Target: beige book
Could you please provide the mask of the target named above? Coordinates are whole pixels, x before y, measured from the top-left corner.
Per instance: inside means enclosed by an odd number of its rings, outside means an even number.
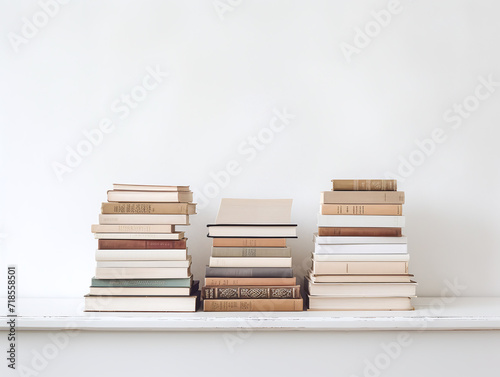
[[[371,261],[367,262],[363,261],[352,261],[354,262],[341,261],[323,262],[313,261],[313,266],[312,270],[315,275],[346,274],[361,274],[384,275],[408,274],[408,262],[394,261],[385,261],[381,262],[377,261]]]
[[[154,225],[143,224],[139,225],[135,224],[117,225],[107,225],[93,224],[91,227],[91,232],[96,233],[175,233],[175,225],[160,225],[162,224]]]
[[[189,225],[189,215],[177,214],[99,214],[99,224],[102,225],[106,224],[117,225],[143,225],[141,224],[150,225]]]
[[[332,190],[335,191],[397,191],[397,180],[393,179],[332,179]]]
[[[404,196],[404,192],[400,191],[326,191],[321,193],[321,204],[404,204],[405,197]]]
[[[107,198],[109,202],[181,202],[188,203],[193,201],[193,193],[189,191],[132,191],[112,190],[107,191]]]
[[[320,209],[320,213],[324,215],[368,215],[391,216],[402,216],[402,205],[394,205],[390,204],[386,205],[382,204],[369,205],[343,204],[322,204]]]
[[[384,282],[391,283],[406,283],[410,282],[413,275],[409,274],[391,275],[372,275],[368,274],[358,275],[354,274],[350,275],[346,274],[328,275],[314,275],[310,269],[307,274],[308,279],[313,282],[318,283],[380,283]]]
[[[138,240],[136,239],[143,240],[179,240],[184,238],[184,232],[176,232],[174,233],[95,233],[94,235],[95,239],[112,239],[117,240],[121,239]]]
[[[156,261],[171,260],[175,261],[180,260],[182,261],[188,259],[187,249],[96,249],[95,256],[96,261]]]
[[[314,296],[347,297],[411,297],[416,296],[416,291],[417,283],[413,282],[407,283],[388,283],[384,282],[376,283],[315,283],[306,279],[305,282],[309,295]]]
[[[149,268],[96,268],[95,278],[100,279],[157,279],[180,278],[187,278],[191,276],[190,268],[167,267],[161,268],[147,267]]]
[[[221,202],[216,220],[216,224],[290,224],[291,218],[291,213],[292,199],[237,199],[223,198]]]
[[[189,191],[189,186],[176,186],[154,185],[147,185],[127,184],[113,184],[113,190],[138,191]]]
[[[338,297],[316,296],[309,296],[309,310],[324,310],[361,311],[373,310],[376,311],[385,311],[396,310],[400,311],[413,310],[410,297]]]
[[[161,203],[139,202],[104,202],[101,206],[101,212],[104,214],[190,214],[196,214],[196,203]]]
[[[279,257],[275,258],[271,257],[210,257],[209,266],[212,267],[292,267],[292,257]]]

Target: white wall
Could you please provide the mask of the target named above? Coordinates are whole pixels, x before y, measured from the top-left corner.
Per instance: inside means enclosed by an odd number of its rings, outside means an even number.
[[[0,202],[1,264],[18,263],[22,296],[79,296],[86,293],[93,272],[95,243],[89,225],[96,223],[101,204],[113,182],[135,183],[188,184],[199,194],[215,181],[211,175],[223,170],[231,159],[239,162],[240,170],[193,219],[188,234],[196,278],[201,278],[210,253],[205,224],[214,221],[221,197],[245,197],[294,198],[293,219],[299,226],[299,239],[291,241],[298,273],[311,251],[320,191],[329,189],[331,178],[384,177],[388,172],[409,175],[399,182],[407,197],[406,212],[411,255],[411,270],[419,283],[419,295],[439,295],[447,280],[467,285],[466,295],[500,295],[498,264],[499,177],[498,162],[499,86],[478,93],[484,100],[467,99],[470,112],[464,120],[445,121],[443,116],[455,104],[474,94],[483,77],[500,81],[500,25],[497,18],[500,7],[496,1],[400,1],[399,10],[366,47],[346,59],[341,46],[355,45],[356,28],[376,28],[372,12],[388,9],[388,1],[244,1],[219,16],[212,1],[127,1],[74,1],[61,6],[45,19],[38,1],[2,1],[0,7],[0,177]],[[53,169],[54,162],[65,163],[68,147],[75,148],[84,139],[83,132],[96,128],[107,117],[115,127],[93,151],[59,181]],[[296,117],[249,162],[250,152],[238,153],[241,143],[263,131],[274,117],[273,110],[285,110]],[[114,102],[131,91],[156,66],[168,74],[129,114],[112,110]],[[401,169],[401,159],[418,158],[416,143],[430,137],[443,130],[445,140],[409,174]],[[41,25],[37,31],[23,29],[24,17]]]

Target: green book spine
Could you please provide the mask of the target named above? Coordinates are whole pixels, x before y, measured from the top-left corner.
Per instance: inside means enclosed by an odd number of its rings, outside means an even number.
[[[190,278],[168,279],[100,279],[92,278],[91,286],[94,287],[191,287],[192,279]]]

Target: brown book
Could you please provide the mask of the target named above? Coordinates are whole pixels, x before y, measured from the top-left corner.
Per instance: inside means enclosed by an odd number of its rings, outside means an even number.
[[[335,191],[397,191],[397,180],[393,179],[333,179],[332,182],[333,186],[332,190]]]
[[[286,247],[286,238],[213,238],[213,246],[216,247]]]
[[[202,288],[202,297],[205,299],[281,299],[300,298],[300,288],[299,284],[294,286],[246,286],[216,286],[214,287],[206,286]]]
[[[329,261],[325,262],[319,261],[313,261],[312,273],[315,275],[330,275],[341,274],[346,275],[354,274],[358,275],[362,274],[375,275],[389,275],[408,274],[408,262],[400,261]]]
[[[318,227],[318,236],[354,236],[383,237],[398,237],[402,236],[402,228],[386,228],[378,227],[374,228],[362,227]]]
[[[205,280],[205,285],[208,286],[273,286],[291,286],[296,285],[296,277],[288,278],[238,278],[216,277],[212,278],[208,277]]]
[[[404,204],[405,197],[403,191],[326,191],[321,193],[321,204]]]
[[[326,215],[378,215],[401,216],[402,214],[402,205],[385,205],[381,204],[375,205],[366,205],[344,204],[321,204],[321,214]]]
[[[301,297],[296,299],[233,299],[235,300],[227,299],[211,299],[203,301],[204,311],[210,312],[253,312],[282,311],[303,311],[303,301]]]
[[[101,210],[102,214],[190,214],[196,214],[196,204],[192,203],[162,203],[118,202],[106,202],[101,204]]]
[[[118,240],[98,239],[98,249],[186,249],[186,243],[187,239],[186,238],[179,240]]]

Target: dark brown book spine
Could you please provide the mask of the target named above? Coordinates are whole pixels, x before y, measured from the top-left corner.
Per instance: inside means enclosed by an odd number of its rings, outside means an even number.
[[[318,227],[318,236],[359,236],[378,237],[376,236],[385,237],[398,237],[402,236],[401,228],[386,228],[378,227],[374,228],[360,227]]]
[[[186,249],[186,238],[179,240],[116,240],[98,239],[98,249]]]
[[[279,287],[263,286],[251,286],[243,287],[239,286],[209,287],[206,286],[202,288],[202,297],[205,299],[239,299],[237,298],[246,299],[275,299],[300,298],[300,286],[283,286]]]

